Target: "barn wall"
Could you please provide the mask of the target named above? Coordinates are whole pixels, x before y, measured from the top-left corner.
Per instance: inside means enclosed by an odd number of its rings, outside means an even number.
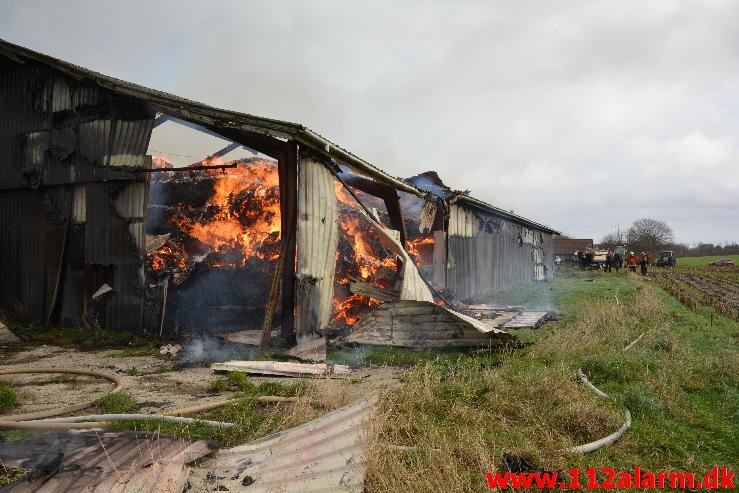
[[[44,65],[28,62],[22,64],[6,63],[0,71],[0,256],[0,308],[23,313],[33,320],[46,321],[52,305],[56,308],[52,318],[70,324],[80,324],[86,307],[91,308],[101,326],[113,330],[136,330],[140,328],[143,299],[143,229],[147,198],[145,178],[139,170],[146,165],[146,153],[153,124],[153,113],[146,104],[114,94],[88,81],[74,79]],[[115,290],[96,304],[90,304],[90,297],[105,281]]]
[[[451,204],[448,230],[446,276],[446,289],[460,299],[472,299],[486,296],[531,280],[546,280],[551,278],[551,234],[509,221],[489,213]]]

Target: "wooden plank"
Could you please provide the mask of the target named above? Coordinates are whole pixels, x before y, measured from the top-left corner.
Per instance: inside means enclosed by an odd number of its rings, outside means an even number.
[[[346,365],[331,365],[324,363],[303,363],[268,361],[230,361],[222,363],[212,363],[211,369],[217,371],[237,371],[255,374],[294,377],[317,377],[326,376],[334,374],[341,375],[350,374],[351,370]]]
[[[349,283],[349,288],[351,293],[357,294],[382,301],[396,301],[400,300],[400,292],[396,290],[383,289],[368,283],[357,281]]]

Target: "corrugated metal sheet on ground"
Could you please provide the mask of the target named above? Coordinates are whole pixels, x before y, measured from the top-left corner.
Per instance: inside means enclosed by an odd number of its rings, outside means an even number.
[[[34,471],[29,477],[15,482],[0,489],[2,493],[23,493],[27,492],[54,493],[62,491],[117,492],[128,493],[150,491],[180,493],[185,489],[190,470],[187,464],[215,451],[215,446],[208,442],[172,438],[152,433],[132,432],[76,431],[66,430],[42,432],[24,440],[4,442],[0,450],[0,460],[7,467]]]
[[[329,413],[315,420],[285,431],[276,433],[242,446],[220,451],[205,470],[198,472],[199,481],[193,480],[193,487],[211,490],[223,486],[229,491],[294,493],[301,492],[363,492],[366,464],[362,444],[366,436],[367,424],[376,403],[376,395],[365,400]],[[219,478],[210,481],[206,478]]]

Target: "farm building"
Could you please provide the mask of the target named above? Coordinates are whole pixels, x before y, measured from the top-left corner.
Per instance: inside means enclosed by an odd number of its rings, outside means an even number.
[[[583,252],[593,250],[594,246],[593,239],[577,239],[556,237],[553,241],[553,255],[558,256],[564,261],[577,261],[575,252]]]
[[[450,190],[436,191],[393,177],[301,125],[219,109],[100,74],[0,40],[0,272],[0,309],[48,324],[85,324],[108,329],[177,334],[189,330],[250,328],[269,339],[273,321],[284,341],[301,342],[322,333],[332,321],[350,324],[382,302],[384,294],[368,295],[366,291],[397,293],[400,300],[438,302],[417,270],[431,275],[428,280],[459,299],[469,299],[532,279],[544,280],[551,276],[551,238],[556,231]],[[220,138],[224,146],[190,166],[178,168],[148,150],[152,134],[165,125],[177,125]],[[430,270],[410,254],[409,224],[435,240]],[[404,205],[419,203],[428,224],[413,226]],[[253,157],[226,162],[225,156],[236,149],[249,151]]]
[[[428,172],[408,179],[409,183],[434,194],[439,200],[426,202],[421,215],[420,234],[429,238],[428,244],[433,245],[433,252],[424,271],[436,288],[444,291],[461,300],[469,300],[483,297],[530,280],[546,281],[552,278],[553,238],[557,231],[469,196],[466,192],[456,192],[448,188],[434,172]],[[409,197],[408,202],[416,201]]]

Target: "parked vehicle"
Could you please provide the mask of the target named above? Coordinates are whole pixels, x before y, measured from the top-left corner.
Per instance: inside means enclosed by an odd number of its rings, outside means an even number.
[[[674,255],[673,251],[662,251],[656,263],[657,267],[674,267],[676,264],[676,258]]]
[[[734,260],[732,259],[723,258],[716,260],[707,264],[710,266],[735,266],[736,264]]]

